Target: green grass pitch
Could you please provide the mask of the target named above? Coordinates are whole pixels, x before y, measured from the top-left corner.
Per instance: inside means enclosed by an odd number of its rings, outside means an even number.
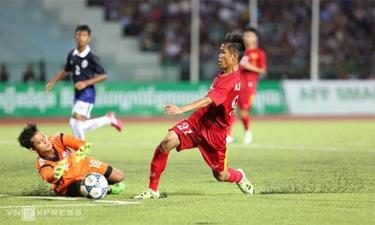
[[[321,225],[344,224],[375,225],[375,122],[370,120],[335,120],[322,122],[312,121],[257,121],[253,122],[254,144],[246,146],[238,142],[229,146],[228,161],[230,166],[244,169],[255,186],[256,195],[252,197],[242,194],[235,184],[216,182],[197,149],[170,154],[167,168],[161,179],[160,191],[168,193],[168,198],[143,201],[139,204],[117,204],[118,200],[134,202],[130,197],[144,190],[148,183],[149,163],[155,147],[164,136],[173,122],[132,123],[126,124],[124,133],[117,133],[109,127],[99,129],[87,134],[87,140],[93,142],[93,156],[126,172],[126,191],[119,195],[106,197],[107,202],[94,202],[84,199],[72,201],[53,199],[26,198],[25,196],[49,195],[47,185],[43,183],[34,167],[35,155],[19,147],[16,138],[23,125],[0,125],[1,138],[0,143],[0,224],[26,224],[27,212],[20,206],[34,206],[35,224],[148,224],[243,224],[266,225],[271,224],[302,225],[314,224]],[[52,124],[39,126],[47,133],[70,132],[67,125]],[[241,140],[241,128],[237,123],[234,132],[236,140]]]

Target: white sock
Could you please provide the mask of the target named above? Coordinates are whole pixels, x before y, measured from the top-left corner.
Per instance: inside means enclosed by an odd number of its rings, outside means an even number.
[[[85,138],[84,131],[79,125],[80,121],[79,121],[74,118],[70,118],[70,119],[69,123],[74,136],[80,139],[84,140]]]
[[[100,117],[93,119],[82,121],[79,122],[79,127],[83,129],[85,131],[89,131],[94,130],[105,125],[110,125],[111,123],[110,118],[106,116],[101,116],[103,117]]]
[[[106,116],[102,116],[102,117],[97,118],[83,121],[77,120],[73,118],[70,118],[70,125],[73,132],[74,136],[83,140],[85,139],[85,132],[88,131],[94,130],[105,125],[107,125],[111,124],[111,123],[110,119]]]

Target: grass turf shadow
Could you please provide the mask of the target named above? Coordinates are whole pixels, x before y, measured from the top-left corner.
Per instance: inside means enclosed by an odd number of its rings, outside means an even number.
[[[43,183],[40,183],[35,186],[32,186],[24,188],[21,193],[22,196],[56,196],[53,192],[49,190],[49,186],[47,184]]]
[[[311,176],[307,179],[302,178],[298,179],[291,179],[285,183],[271,184],[267,186],[264,190],[260,191],[260,194],[296,194],[319,193],[356,193],[365,192],[366,190],[365,178],[362,177],[346,169],[341,169],[334,171],[319,171],[320,176],[315,175]]]

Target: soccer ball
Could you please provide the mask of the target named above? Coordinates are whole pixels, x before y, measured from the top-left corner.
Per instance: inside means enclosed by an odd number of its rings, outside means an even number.
[[[106,195],[109,188],[107,180],[104,176],[98,173],[90,173],[85,176],[85,177],[81,182],[80,188],[82,195],[90,199],[100,199],[104,197]]]

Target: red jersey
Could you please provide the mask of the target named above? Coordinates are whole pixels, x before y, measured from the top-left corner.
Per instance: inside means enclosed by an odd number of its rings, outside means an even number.
[[[266,69],[267,67],[266,60],[266,56],[265,52],[261,49],[260,48],[257,48],[253,49],[247,49],[245,52],[244,57],[247,57],[248,61],[249,62],[253,65],[259,68]],[[247,81],[248,84],[250,89],[256,89],[257,83],[259,77],[258,73],[241,68],[241,76],[242,81]]]
[[[211,98],[213,102],[209,105],[194,112],[186,121],[196,122],[192,124],[201,124],[206,126],[210,126],[214,125],[219,128],[225,128],[229,127],[231,119],[235,114],[235,109],[237,105],[238,98],[240,91],[240,70],[236,70],[235,72],[226,75],[218,74],[214,80],[208,92],[207,96]]]

